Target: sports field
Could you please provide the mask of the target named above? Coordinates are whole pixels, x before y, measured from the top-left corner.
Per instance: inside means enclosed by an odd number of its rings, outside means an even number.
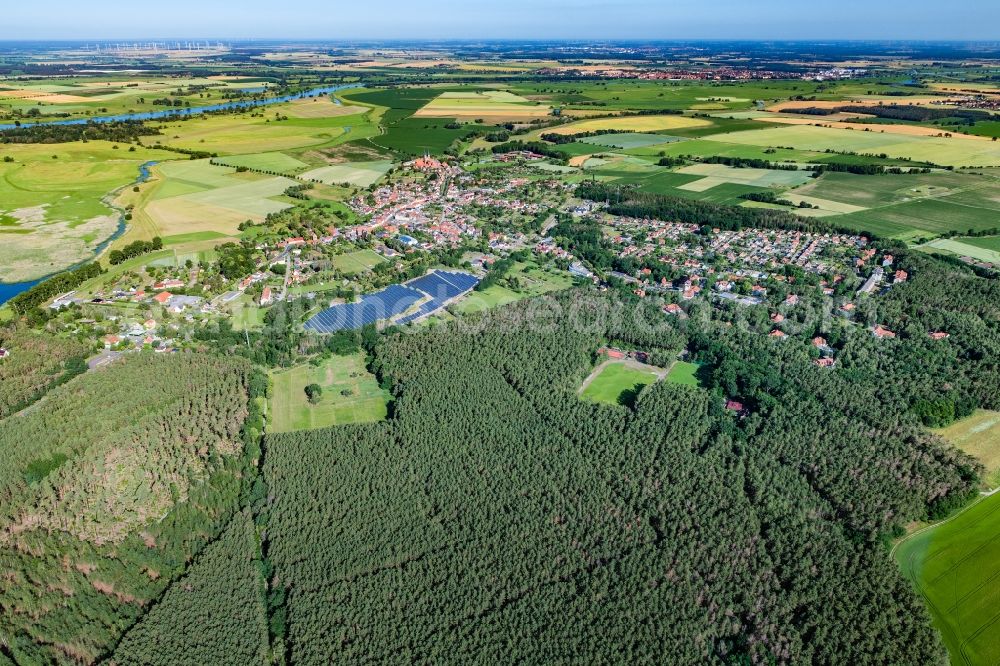
[[[992,666],[1000,662],[1000,586],[996,582],[1000,577],[1000,492],[981,500],[949,520],[915,534],[900,544],[895,551],[895,557],[906,577],[910,579],[924,600],[951,656],[953,664],[973,666]]]
[[[783,146],[801,150],[818,151],[832,150],[876,154],[885,154],[891,157],[905,158],[947,166],[1000,166],[1000,144],[979,137],[971,138],[958,135],[952,138],[944,138],[861,131],[800,125],[792,125],[787,127],[728,133],[721,140],[731,143],[762,147]]]
[[[641,365],[634,362],[606,362],[600,370],[586,380],[580,394],[581,398],[587,401],[618,405],[632,401],[641,389],[659,380],[660,374],[653,369],[642,369]]]
[[[386,261],[380,255],[371,250],[366,249],[339,255],[332,258],[331,262],[335,268],[346,275],[353,275],[371,270],[375,266]]]
[[[678,384],[697,387],[701,385],[700,381],[697,377],[697,373],[701,366],[698,364],[681,361],[677,361],[671,367],[666,377],[666,381]]]
[[[318,180],[326,184],[336,184],[347,183],[360,187],[366,187],[375,183],[392,168],[393,164],[390,160],[378,160],[380,161],[355,162],[336,164],[315,169],[300,174],[300,178],[307,180]]]
[[[977,410],[974,414],[945,428],[934,431],[948,442],[981,461],[986,469],[986,480],[991,488],[1000,486],[1000,411]]]
[[[317,366],[303,365],[271,373],[272,391],[268,411],[268,432],[284,432],[312,429],[344,424],[373,422],[386,418],[389,394],[380,388],[375,378],[365,367],[363,354],[349,356],[334,356]],[[305,387],[313,382],[322,388],[322,397],[316,405],[309,402],[305,393]]]

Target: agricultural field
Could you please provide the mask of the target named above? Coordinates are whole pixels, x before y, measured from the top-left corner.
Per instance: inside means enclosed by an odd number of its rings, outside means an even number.
[[[238,174],[234,168],[210,164],[206,159],[162,164],[156,170],[161,179],[152,188],[151,196],[141,212],[147,216],[159,236],[169,243],[171,236],[210,232],[231,236],[239,235],[238,225],[247,220],[260,222],[269,214],[289,208],[290,204],[274,200],[292,186],[298,185],[297,181],[282,177],[266,177],[251,173]]]
[[[954,167],[968,166],[983,167],[1000,166],[1000,143],[977,137],[973,138],[956,135],[952,138],[945,138],[847,130],[805,125],[727,133],[724,142],[761,147],[772,147],[781,146],[810,151],[823,151],[827,150],[879,154]]]
[[[711,127],[712,123],[708,120],[678,115],[648,116],[632,116],[603,118],[578,121],[543,130],[537,130],[534,134],[552,133],[557,134],[573,134],[601,130],[620,130],[639,133],[677,130],[690,128]]]
[[[385,262],[385,259],[372,250],[364,249],[335,256],[331,261],[335,269],[346,275],[353,275],[369,271],[376,266]]]
[[[393,166],[393,162],[386,160],[355,162],[336,164],[315,169],[299,174],[301,179],[310,181],[317,180],[327,184],[338,184],[345,183],[358,187],[367,187],[373,184],[383,177]]]
[[[616,405],[630,404],[643,388],[661,379],[663,375],[662,369],[629,361],[619,362],[609,361],[600,365],[582,385],[580,393],[581,398],[588,401]]]
[[[313,429],[342,424],[371,422],[383,419],[387,413],[388,392],[380,388],[375,378],[366,369],[364,356],[360,354],[352,356],[333,356],[317,366],[303,365],[285,370],[277,370],[271,374],[272,388],[268,411],[269,419],[268,431],[274,433]],[[322,388],[322,396],[317,404],[311,404],[305,393],[305,386],[316,383]]]
[[[551,106],[527,99],[506,91],[496,90],[488,90],[479,92],[445,92],[427,103],[414,114],[415,118],[430,117],[464,119],[483,119],[489,122],[522,121],[549,116],[552,110]]]
[[[112,193],[138,179],[140,165],[146,162],[173,158],[172,153],[144,148],[131,149],[104,141],[93,141],[88,143],[38,144],[6,144],[0,147],[0,206],[0,281],[15,282],[39,278],[91,258],[96,248],[116,231],[121,213],[109,205]]]
[[[657,134],[646,134],[636,132],[632,133],[608,134],[581,138],[580,143],[591,144],[602,147],[624,149],[641,148],[679,141],[680,138]]]
[[[996,227],[1000,206],[1000,179],[991,175],[982,176],[959,173],[935,172],[928,174],[866,176],[838,173],[829,173],[782,196],[796,203],[800,200],[818,204],[822,210],[845,214],[832,218],[837,224],[905,240],[931,237],[948,232],[982,231]]]
[[[0,90],[0,112],[37,112],[42,117],[55,115],[77,117],[99,114],[106,115],[138,111],[161,111],[165,108],[152,103],[158,98],[178,99],[193,106],[216,104],[223,102],[232,95],[246,89],[255,89],[265,87],[269,82],[240,77],[192,77],[181,80],[171,77],[139,77],[100,76],[91,78],[78,77],[61,79],[31,80],[5,85]]]
[[[278,172],[284,174],[293,174],[307,168],[307,164],[289,155],[279,152],[269,152],[216,158],[215,162],[226,166],[243,167],[254,170]]]
[[[1000,266],[1000,251],[987,248],[971,243],[972,240],[980,240],[976,238],[965,238],[949,239],[939,238],[918,246],[918,249],[930,252],[935,252],[962,257],[970,257],[977,260],[994,264]]]
[[[160,143],[171,147],[228,156],[292,150],[321,146],[349,133],[354,125],[364,122],[364,115],[360,114],[314,119],[278,119],[275,114],[281,114],[282,106],[271,106],[259,113],[230,114],[215,116],[200,116],[185,120],[167,123],[162,129],[164,137],[156,137]]]
[[[943,523],[918,532],[901,543],[895,551],[895,557],[905,575],[913,584],[922,597],[951,655],[952,663],[970,666],[987,666],[1000,662],[1000,634],[995,629],[1000,618],[1000,587],[994,583],[1000,572],[1000,492],[985,498]]]
[[[677,173],[688,175],[701,176],[698,180],[679,186],[682,189],[697,192],[703,192],[715,186],[727,183],[745,185],[764,188],[775,187],[793,187],[804,184],[812,180],[810,171],[791,171],[745,168],[735,168],[723,165],[711,164],[697,164],[677,169]]]

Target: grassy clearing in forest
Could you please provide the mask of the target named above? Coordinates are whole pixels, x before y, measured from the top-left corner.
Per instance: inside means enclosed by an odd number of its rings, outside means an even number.
[[[363,353],[351,356],[333,356],[317,366],[303,365],[272,373],[272,392],[269,404],[269,432],[286,432],[312,429],[344,424],[373,422],[386,418],[389,393],[381,388],[365,366]],[[322,395],[317,404],[311,404],[305,393],[305,387],[314,383],[321,387]]]

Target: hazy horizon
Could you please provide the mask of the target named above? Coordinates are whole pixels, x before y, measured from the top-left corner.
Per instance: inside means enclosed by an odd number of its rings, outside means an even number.
[[[160,5],[137,6],[123,0],[98,0],[85,4],[67,0],[54,0],[38,5],[19,4],[7,10],[0,31],[0,41],[72,41],[130,39],[185,39],[354,41],[405,40],[611,40],[898,41],[997,41],[1000,37],[1000,3],[986,7],[972,0],[956,0],[944,10],[927,0],[845,0],[833,8],[792,0],[769,0],[750,4],[739,0],[622,0],[615,2],[588,0],[510,0],[504,4],[453,0],[383,0],[337,8],[316,0],[299,0],[293,8],[261,0],[212,3],[178,0]]]

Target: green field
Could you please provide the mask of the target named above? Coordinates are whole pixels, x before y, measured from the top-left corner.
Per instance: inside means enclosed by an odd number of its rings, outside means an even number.
[[[268,152],[219,158],[215,161],[228,166],[241,167],[264,171],[271,171],[286,174],[295,173],[307,167],[307,164],[284,153],[278,152]]]
[[[696,387],[700,386],[700,381],[697,377],[697,373],[701,365],[682,361],[677,361],[671,367],[666,377],[666,381],[679,384]]]
[[[646,147],[680,141],[678,137],[655,134],[631,133],[621,133],[617,134],[608,134],[578,139],[581,143],[592,144],[601,147],[628,149]]]
[[[739,184],[763,188],[772,187],[793,187],[805,184],[811,180],[811,172],[745,168],[735,168],[723,165],[713,164],[697,164],[681,168],[676,171],[681,174],[700,176],[700,179],[682,186],[681,189],[686,189],[691,191],[702,192],[718,185],[726,183]]]
[[[928,252],[940,252],[961,257],[965,256],[1000,266],[1000,251],[985,248],[968,242],[975,239],[941,239],[933,240],[917,247]]]
[[[1000,587],[995,581],[1000,575],[1000,492],[982,500],[942,524],[917,533],[901,543],[895,551],[895,557],[906,577],[910,579],[924,600],[952,658],[952,663],[973,666],[990,666],[1000,663],[1000,633],[997,629],[1000,618]]]
[[[359,187],[366,187],[375,183],[394,165],[390,160],[382,160],[378,161],[356,162],[336,164],[315,169],[300,174],[300,178],[306,180],[318,180],[326,184],[335,184],[346,183]]]
[[[375,252],[371,250],[366,249],[334,256],[332,262],[333,266],[342,273],[346,275],[353,275],[371,270],[375,266],[386,261],[385,259]]]
[[[609,362],[590,382],[580,393],[582,399],[589,401],[616,405],[625,404],[632,401],[642,388],[657,381],[659,377],[658,373],[652,370],[641,370],[631,364]]]
[[[234,167],[214,165],[207,160],[187,161],[165,163],[156,168],[160,179],[151,186],[149,197],[137,211],[137,223],[145,223],[151,226],[151,233],[165,237],[203,233],[214,233],[226,236],[239,235],[238,226],[247,219],[260,223],[267,215],[287,209],[291,205],[274,199],[298,182],[284,177],[271,177],[253,173],[237,173]]]
[[[360,354],[353,356],[334,356],[317,366],[303,365],[273,372],[271,376],[273,385],[268,412],[268,432],[284,432],[312,429],[351,423],[363,423],[377,421],[386,417],[389,394],[378,386],[376,379],[366,370],[364,356]],[[322,387],[322,396],[318,404],[310,404],[304,391],[305,387],[313,382]],[[350,395],[342,395],[342,391],[349,391]]]
[[[815,201],[824,209],[836,212],[842,203],[854,207],[855,211],[832,219],[838,224],[872,232],[880,235],[905,239],[923,235],[927,237],[951,231],[980,231],[995,228],[1000,210],[1000,179],[993,175],[979,176],[960,173],[934,172],[927,174],[865,176],[840,173],[826,173],[820,178],[788,193],[791,200]]]

